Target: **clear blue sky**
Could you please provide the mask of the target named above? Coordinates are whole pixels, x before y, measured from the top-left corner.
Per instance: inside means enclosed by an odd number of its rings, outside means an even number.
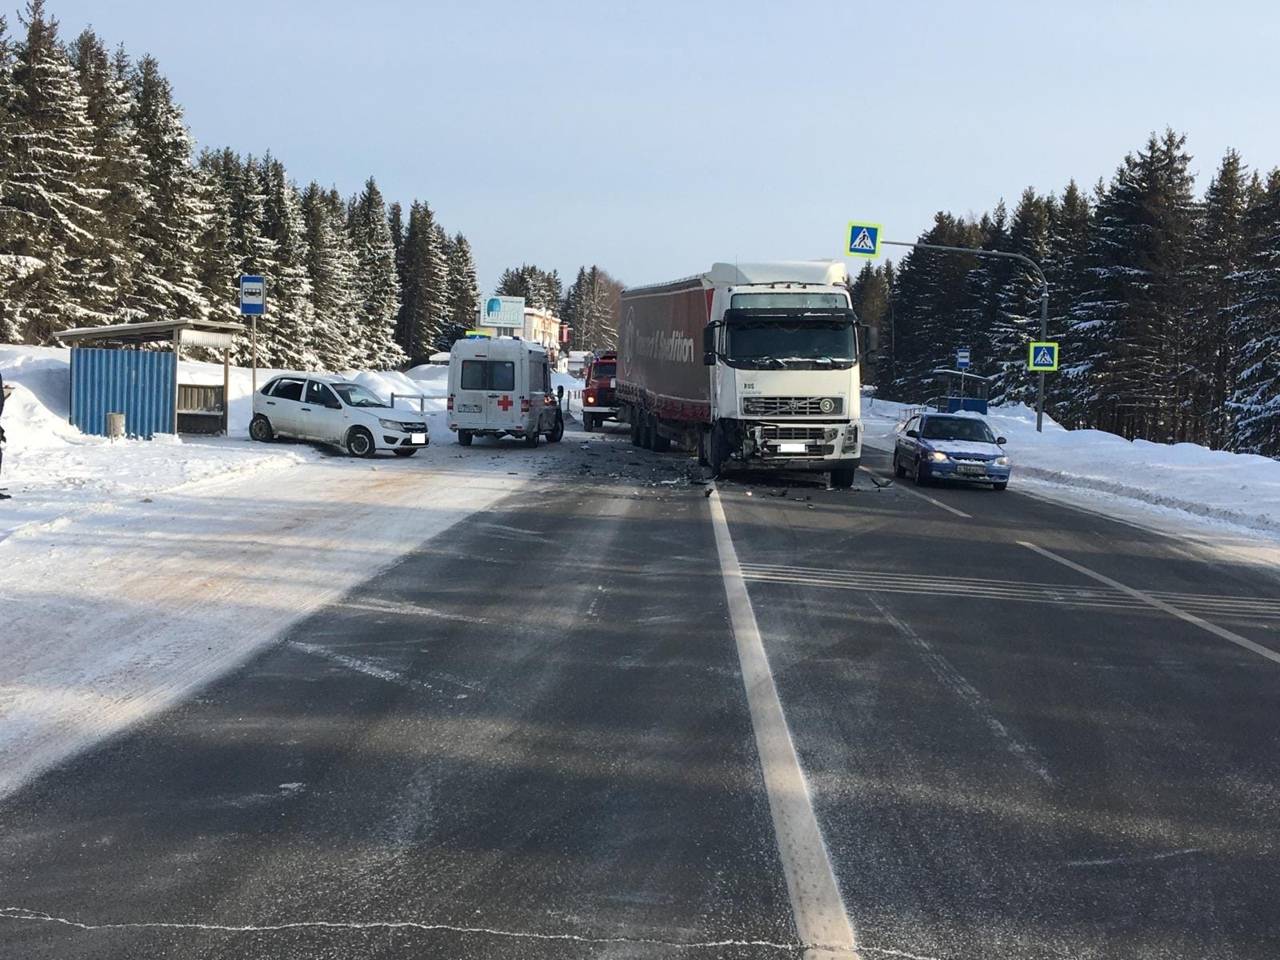
[[[1280,165],[1280,125],[1275,124],[1280,14],[1270,2],[858,2],[632,2],[233,0],[205,3],[140,0],[48,0],[68,37],[90,22],[108,42],[159,58],[200,144],[277,154],[300,183],[315,178],[351,193],[373,172],[389,199],[429,201],[446,227],[472,239],[486,293],[503,267],[527,260],[571,277],[582,263],[596,262],[631,284],[701,272],[713,261],[839,256],[845,222],[858,217],[883,222],[889,239],[912,239],[943,208],[962,214],[990,209],[1002,196],[1012,204],[1025,186],[1057,191],[1073,176],[1085,186],[1110,175],[1124,154],[1167,125],[1188,133],[1201,191],[1226,148],[1234,145],[1255,169]]]

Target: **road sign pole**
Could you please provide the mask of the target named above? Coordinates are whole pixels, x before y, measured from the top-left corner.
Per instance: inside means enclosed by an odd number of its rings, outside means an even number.
[[[257,316],[253,315],[251,319],[251,392],[256,395],[257,389]]]
[[[1039,372],[1037,398],[1037,411],[1036,426],[1037,432],[1042,432],[1045,391],[1045,371]],[[1048,288],[1047,280],[1043,286],[1041,298],[1041,310],[1040,337],[1041,341],[1047,340]]]

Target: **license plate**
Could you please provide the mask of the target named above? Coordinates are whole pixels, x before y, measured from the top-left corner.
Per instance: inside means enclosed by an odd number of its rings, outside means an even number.
[[[478,413],[482,412],[482,407],[478,404],[457,404],[457,411],[464,413]]]
[[[426,444],[427,437],[425,433],[414,433],[410,435],[410,443],[416,445]]]
[[[985,476],[987,471],[984,467],[973,465],[960,465],[958,468],[958,472],[965,475],[974,475]]]
[[[777,445],[777,449],[779,453],[798,453],[802,454],[806,452],[806,444],[802,443],[788,443],[784,442]]]

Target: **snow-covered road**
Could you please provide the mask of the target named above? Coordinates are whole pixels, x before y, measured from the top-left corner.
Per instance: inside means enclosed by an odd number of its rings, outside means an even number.
[[[262,470],[249,477],[207,481],[151,497],[103,505],[19,530],[0,546],[0,588],[5,614],[0,644],[0,796],[57,760],[175,701],[208,680],[228,670],[306,613],[341,596],[435,534],[521,487],[537,462],[522,449],[478,450],[464,459],[448,444],[411,461],[319,459],[298,470]]]

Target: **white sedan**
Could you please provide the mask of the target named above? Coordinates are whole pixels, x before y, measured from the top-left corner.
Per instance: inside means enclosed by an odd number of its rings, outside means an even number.
[[[389,450],[398,456],[409,457],[429,444],[428,426],[421,414],[391,407],[360,384],[343,380],[297,375],[284,375],[272,379],[254,395],[250,435],[254,440],[267,441],[280,437],[308,440],[340,446],[353,456],[368,457],[380,450]]]

